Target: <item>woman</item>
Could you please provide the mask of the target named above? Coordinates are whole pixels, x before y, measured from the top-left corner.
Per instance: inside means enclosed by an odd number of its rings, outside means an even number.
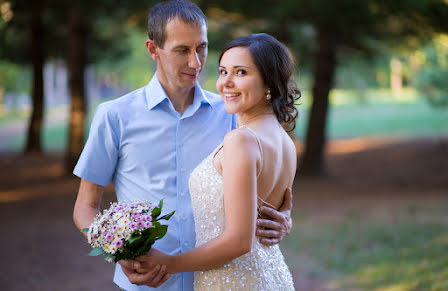
[[[219,58],[219,77],[216,85],[229,113],[236,113],[240,127],[226,135],[222,144],[197,166],[191,175],[189,183],[196,228],[196,248],[187,252],[170,256],[154,249],[149,252],[151,264],[165,265],[168,273],[195,271],[195,290],[294,290],[292,278],[278,246],[264,246],[255,239],[255,229],[257,214],[257,206],[264,204],[278,209],[282,202],[285,188],[292,186],[296,170],[296,151],[293,143],[279,122],[294,123],[297,115],[294,102],[299,91],[291,85],[294,64],[288,49],[274,38],[266,34],[256,34],[236,39],[228,44]],[[140,265],[140,272],[151,267]]]

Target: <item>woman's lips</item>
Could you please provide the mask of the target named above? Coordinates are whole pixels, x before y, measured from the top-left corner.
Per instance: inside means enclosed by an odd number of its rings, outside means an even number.
[[[227,92],[223,93],[224,96],[226,101],[233,101],[238,98],[241,94],[239,93],[232,93]]]

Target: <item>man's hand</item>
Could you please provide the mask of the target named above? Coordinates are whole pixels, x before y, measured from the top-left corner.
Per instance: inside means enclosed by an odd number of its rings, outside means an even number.
[[[263,217],[267,217],[268,219],[258,217],[257,222],[257,226],[256,235],[261,237],[260,240],[261,243],[268,246],[276,244],[283,240],[284,237],[289,234],[292,227],[291,211],[292,207],[292,192],[291,188],[287,188],[285,192],[283,203],[278,211],[269,207],[263,206],[260,207],[260,213]]]
[[[149,261],[150,257],[146,256],[142,256],[132,260],[121,260],[118,262],[121,266],[123,271],[128,278],[131,283],[138,285],[146,285],[150,287],[156,288],[163,284],[170,278],[170,274],[168,274],[165,265],[155,264]]]

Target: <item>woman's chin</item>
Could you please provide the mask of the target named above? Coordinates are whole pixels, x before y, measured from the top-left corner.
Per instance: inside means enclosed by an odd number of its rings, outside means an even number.
[[[228,113],[230,114],[234,114],[238,112],[234,106],[229,106],[226,104],[225,108]]]

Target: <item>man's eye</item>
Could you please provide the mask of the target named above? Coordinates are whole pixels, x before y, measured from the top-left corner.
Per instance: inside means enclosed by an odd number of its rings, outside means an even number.
[[[203,44],[205,45],[200,45],[202,46],[198,47],[197,51],[200,52],[205,51],[203,50],[207,49],[207,45]]]
[[[187,54],[188,53],[188,49],[181,49],[177,51],[182,54]]]

